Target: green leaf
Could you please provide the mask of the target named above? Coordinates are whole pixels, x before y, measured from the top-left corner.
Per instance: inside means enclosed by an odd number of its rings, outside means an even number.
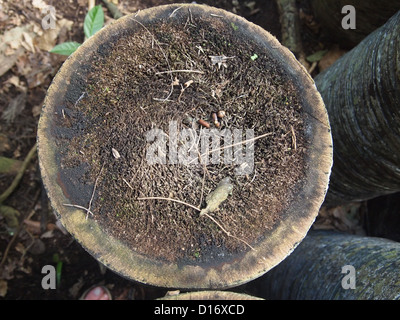
[[[320,50],[322,51],[318,51],[311,55],[306,58],[307,60],[307,61],[311,62],[311,63],[320,61],[323,57],[328,51],[329,50]]]
[[[58,261],[56,267],[56,279],[57,287],[59,286],[61,281],[62,269],[63,263],[62,261]]]
[[[54,253],[52,257],[52,259],[54,263],[58,263],[60,260],[58,253]]]
[[[76,50],[81,44],[76,42],[66,42],[57,45],[52,49],[49,52],[68,56],[75,52]]]
[[[236,31],[240,28],[232,22],[231,21],[231,25],[235,32]]]
[[[87,38],[91,37],[93,35],[103,27],[104,23],[104,15],[101,4],[97,6],[93,7],[87,14],[84,21],[84,33]]]
[[[254,61],[259,57],[257,56],[259,55],[255,54],[250,57],[252,61]]]

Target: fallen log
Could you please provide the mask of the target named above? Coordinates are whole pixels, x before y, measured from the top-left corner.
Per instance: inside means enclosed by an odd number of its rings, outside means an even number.
[[[335,62],[332,66],[321,73],[315,79],[316,85],[322,96],[329,114],[334,144],[334,162],[329,190],[324,204],[329,206],[370,199],[381,195],[394,193],[400,191],[400,158],[396,150],[400,149],[400,128],[398,124],[400,119],[400,11],[383,26],[364,39],[359,45]]]

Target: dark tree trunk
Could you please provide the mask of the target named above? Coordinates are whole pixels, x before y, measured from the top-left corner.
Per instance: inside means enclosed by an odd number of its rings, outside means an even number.
[[[363,40],[360,44],[337,61],[329,68],[315,78],[316,85],[322,96],[328,111],[330,119],[334,144],[334,162],[328,194],[324,205],[336,205],[354,201],[360,201],[373,198],[381,195],[394,193],[400,190],[400,130],[400,10],[383,26]]]
[[[382,0],[378,1],[374,0],[310,0],[315,17],[329,36],[334,38],[336,42],[347,48],[352,48],[362,41],[366,36],[381,26],[400,9],[400,2],[395,0]],[[342,20],[346,14],[342,14],[342,8],[346,5],[353,5],[356,11],[356,29],[342,29]]]
[[[390,195],[378,197],[367,202],[365,212],[363,216],[364,223],[364,227],[368,236],[381,237],[400,242],[400,193],[396,193]]]
[[[292,299],[325,300],[338,299],[385,300],[400,299],[400,243],[380,238],[364,237],[324,231],[311,232],[294,252],[280,264],[262,277],[253,282],[254,292],[250,293],[266,299]],[[343,289],[342,282],[348,283],[346,277],[350,275],[349,270],[342,274],[342,268],[347,265],[353,266],[355,270],[355,289]]]

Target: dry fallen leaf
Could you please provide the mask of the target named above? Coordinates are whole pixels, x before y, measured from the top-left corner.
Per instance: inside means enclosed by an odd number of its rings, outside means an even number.
[[[0,279],[0,297],[4,297],[3,298],[6,296],[8,288],[8,282],[4,280]]]
[[[23,110],[24,110],[26,103],[26,99],[27,95],[26,92],[21,92],[21,93],[17,95],[14,99],[11,100],[7,107],[4,111],[2,115],[2,119],[6,121],[8,123],[12,123],[18,115],[20,115]]]
[[[35,52],[35,49],[33,43],[33,39],[32,34],[28,33],[29,32],[23,32],[23,42],[22,40],[21,44],[26,50],[31,52]],[[35,37],[36,35],[33,34]]]
[[[4,85],[9,84],[11,84],[17,88],[18,88],[24,91],[26,88],[22,82],[21,84],[19,77],[15,75],[12,75],[8,80],[3,83]]]
[[[35,40],[35,44],[36,44],[38,48],[44,51],[48,51],[52,49],[57,43],[57,39],[61,33],[64,33],[66,29],[67,31],[71,30],[73,23],[74,22],[69,20],[62,18],[64,19],[61,19],[57,20],[56,24],[55,29],[48,29],[43,32],[41,36],[36,38]]]
[[[7,72],[15,63],[19,57],[25,53],[26,49],[25,47],[31,47],[28,43],[35,35],[31,30],[33,25],[25,25],[21,27],[16,27],[12,29],[8,30],[2,35],[0,35],[0,76]]]

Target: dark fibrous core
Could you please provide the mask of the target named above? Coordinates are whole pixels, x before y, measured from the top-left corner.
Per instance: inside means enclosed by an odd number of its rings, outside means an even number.
[[[106,233],[119,239],[141,254],[161,260],[196,262],[245,251],[268,235],[268,231],[281,220],[286,208],[294,198],[304,176],[306,147],[302,106],[295,86],[261,45],[243,37],[235,24],[222,21],[216,17],[202,18],[191,17],[186,23],[157,22],[145,26],[132,19],[136,32],[125,32],[107,47],[102,48],[90,59],[91,67],[85,71],[84,81],[79,82],[79,95],[66,95],[64,117],[59,117],[59,130],[64,132],[60,140],[62,175],[77,182],[70,188],[71,202],[87,207],[97,178],[91,211],[95,214],[88,219],[96,219]],[[206,132],[234,132],[235,128],[242,133],[242,141],[246,140],[246,130],[253,130],[255,140],[228,148],[235,140],[222,137],[220,143],[219,161],[211,161],[214,153],[206,155],[202,150],[202,135]],[[147,197],[158,197],[179,200],[201,209],[207,205],[206,198],[224,177],[230,177],[234,190],[220,205],[218,210],[208,213],[215,221],[184,204],[164,199],[137,199]],[[149,132],[163,132],[166,149],[165,163],[149,163],[148,154],[155,142],[163,141],[158,134],[156,139],[149,138]],[[189,164],[173,160],[173,133],[170,129],[175,126],[177,130],[176,146],[179,151],[192,140],[188,153],[195,156]],[[239,167],[247,166],[239,161],[249,145],[254,143],[254,168],[243,174],[238,174]],[[226,114],[215,125],[213,114],[222,111]],[[223,156],[232,151],[232,161],[227,163]],[[197,122],[202,119],[210,125],[209,129]],[[209,150],[214,150],[210,140]]]

